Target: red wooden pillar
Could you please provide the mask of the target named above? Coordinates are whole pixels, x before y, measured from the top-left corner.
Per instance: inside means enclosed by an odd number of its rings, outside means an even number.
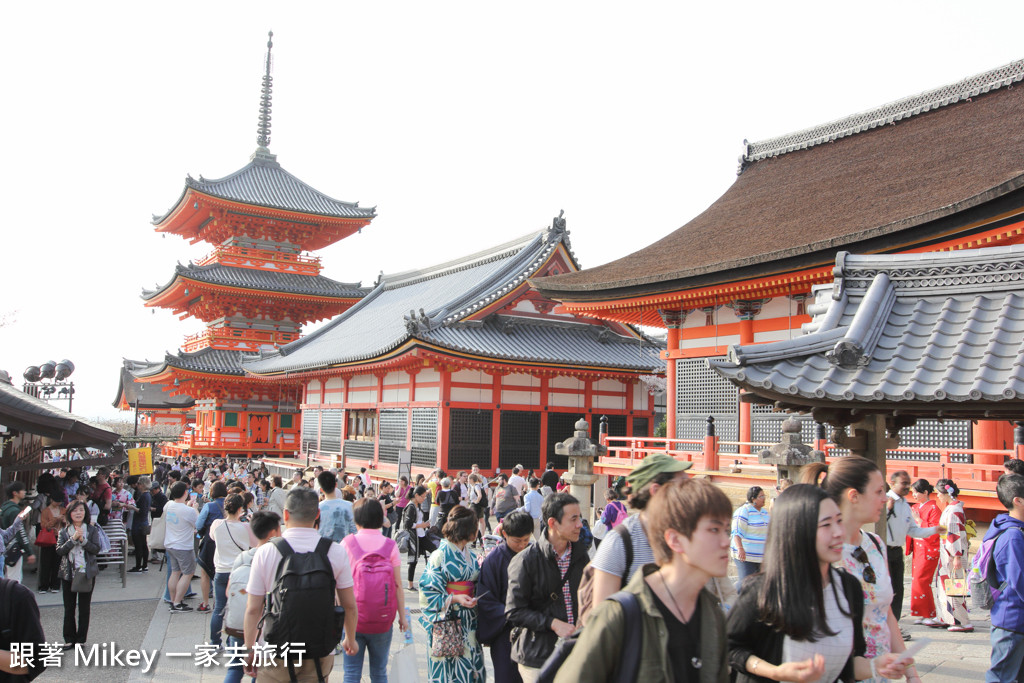
[[[383,402],[384,379],[387,372],[383,371],[375,374],[377,381],[376,406],[377,406],[377,422],[374,437],[374,449],[372,461],[375,467],[379,457],[380,437],[380,407]]]
[[[980,450],[1001,450],[1009,447],[1009,443],[1013,443],[1013,435],[1009,422],[990,420],[980,420],[972,426],[974,448]],[[1002,464],[1003,456],[998,454],[975,454],[974,464],[997,465]]]
[[[449,456],[450,432],[451,369],[446,367],[440,367],[440,375],[441,389],[440,394],[441,400],[439,406],[439,424],[437,444],[437,466],[447,472]]]
[[[760,312],[763,305],[769,299],[754,299],[752,300],[737,300],[729,305],[735,312],[739,319],[740,345],[753,344],[755,340],[753,320]],[[752,410],[750,404],[741,402],[738,410],[739,432],[738,439],[742,442],[750,442],[752,437]],[[749,445],[740,445],[739,454],[751,454],[751,449]]]
[[[548,378],[545,376],[540,377],[539,398],[539,405],[537,409],[540,414],[540,449],[541,459],[540,464],[542,469],[546,467],[548,455],[548,424],[546,407],[548,406],[547,398],[548,388]]]
[[[501,423],[500,419],[501,389],[501,385],[502,375],[497,372],[493,373],[491,402],[490,406],[492,410],[492,440],[491,444],[492,454],[492,461],[495,467],[499,467],[500,447],[500,431]]]
[[[667,329],[666,376],[666,437],[672,439],[677,437],[676,428],[677,399],[676,380],[676,361],[672,356],[680,347],[681,329],[686,317],[685,312],[678,310],[674,311],[662,310],[660,313]],[[673,444],[669,444],[670,449]]]

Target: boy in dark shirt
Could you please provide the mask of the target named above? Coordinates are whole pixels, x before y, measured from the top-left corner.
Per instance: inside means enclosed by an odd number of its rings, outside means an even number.
[[[532,539],[534,528],[533,520],[528,512],[517,510],[507,515],[502,523],[501,531],[504,541],[488,554],[482,565],[477,593],[480,597],[477,604],[479,615],[478,640],[489,647],[496,683],[523,683],[517,665],[511,660],[511,644],[510,635],[513,627],[506,622],[505,611],[508,582],[508,567],[514,555],[526,548]]]

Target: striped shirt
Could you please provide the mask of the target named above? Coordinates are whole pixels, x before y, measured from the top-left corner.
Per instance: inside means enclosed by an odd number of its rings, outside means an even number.
[[[740,538],[745,554],[745,561],[755,563],[761,563],[763,558],[764,544],[769,524],[769,513],[765,507],[758,511],[752,503],[747,503],[736,510],[732,519],[732,538]],[[732,549],[733,558],[738,559],[738,547],[734,541]]]

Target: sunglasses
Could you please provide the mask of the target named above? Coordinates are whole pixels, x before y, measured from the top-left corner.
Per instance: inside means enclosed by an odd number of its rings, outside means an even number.
[[[853,552],[852,555],[855,560],[864,564],[863,575],[864,580],[868,583],[873,584],[876,582],[876,575],[874,570],[870,563],[868,556],[864,549],[858,546]]]

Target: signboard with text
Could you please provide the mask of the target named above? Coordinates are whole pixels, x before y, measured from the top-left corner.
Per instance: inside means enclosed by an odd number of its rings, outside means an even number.
[[[126,449],[126,453],[129,461],[129,475],[153,474],[152,447],[143,447]]]

